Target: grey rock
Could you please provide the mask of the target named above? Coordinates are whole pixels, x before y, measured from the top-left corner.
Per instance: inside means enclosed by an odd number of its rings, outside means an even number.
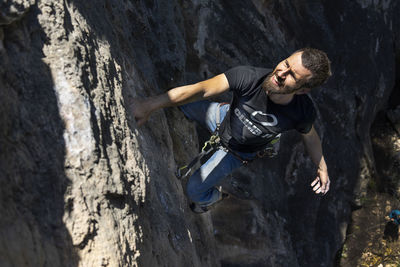
[[[35,4],[35,0],[5,0],[1,2],[0,3],[0,26],[10,24],[20,19],[28,12],[29,8]]]
[[[0,3],[0,182],[0,262],[2,266],[332,266],[336,253],[342,245],[352,206],[365,194],[367,182],[376,171],[369,133],[370,127],[378,111],[384,109],[396,81],[395,60],[399,50],[399,22],[396,13],[400,4],[395,1],[169,1],[87,1],[34,0],[28,1],[4,1]],[[130,113],[128,98],[160,94],[172,87],[205,79],[238,65],[272,66],[303,45],[324,49],[332,60],[334,76],[323,89],[312,93],[318,112],[316,127],[322,139],[332,183],[330,194],[322,198],[313,194],[309,184],[314,178],[315,168],[305,153],[299,137],[294,132],[283,135],[278,158],[255,161],[233,174],[237,188],[243,188],[245,196],[226,200],[210,213],[197,215],[190,212],[184,191],[185,185],[174,177],[175,167],[191,160],[205,136],[175,108],[156,112],[145,126],[138,128]],[[230,96],[226,93],[217,100],[227,100]]]

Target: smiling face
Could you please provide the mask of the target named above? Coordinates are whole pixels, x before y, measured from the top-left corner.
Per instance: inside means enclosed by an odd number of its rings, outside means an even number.
[[[302,52],[299,52],[292,55],[278,64],[272,73],[267,76],[263,83],[263,88],[269,94],[291,94],[298,93],[296,94],[305,93],[311,89],[307,88],[301,88],[305,83],[312,75],[311,71],[306,68],[302,65],[302,60],[301,58]]]

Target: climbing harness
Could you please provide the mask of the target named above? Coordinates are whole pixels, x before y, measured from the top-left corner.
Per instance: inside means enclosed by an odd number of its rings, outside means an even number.
[[[248,164],[252,160],[245,159],[242,157],[235,151],[227,147],[222,144],[219,136],[220,120],[220,107],[229,103],[220,103],[216,113],[216,128],[214,132],[208,141],[206,141],[200,153],[187,165],[180,167],[178,167],[175,174],[178,179],[182,179],[188,176],[191,172],[195,165],[200,162],[201,159],[210,153],[215,150],[220,149],[224,150],[225,152],[229,152],[241,161],[244,165]],[[265,148],[257,152],[256,155],[260,158],[268,157],[270,158],[275,157],[278,153],[281,134],[277,134],[275,138],[271,140]]]
[[[260,158],[269,157],[267,158],[272,158],[278,155],[281,134],[278,134],[271,140],[265,148],[257,152],[257,156]]]
[[[189,175],[192,170],[192,169],[203,157],[207,155],[211,152],[217,149],[220,143],[220,139],[218,135],[218,132],[215,132],[208,141],[206,141],[200,153],[187,165],[178,168],[176,172],[176,175],[178,179],[180,179],[184,178]]]
[[[205,156],[216,149],[221,146],[219,134],[218,134],[220,126],[220,109],[219,109],[222,105],[229,104],[227,103],[220,103],[217,109],[216,116],[216,128],[214,132],[211,136],[209,140],[205,142],[204,146],[203,146],[201,151],[189,164],[181,167],[178,167],[176,173],[177,178],[180,179],[184,178],[190,174],[192,170],[193,167]]]

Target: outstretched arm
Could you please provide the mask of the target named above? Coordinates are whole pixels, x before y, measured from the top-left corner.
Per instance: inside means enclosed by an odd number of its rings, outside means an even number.
[[[129,105],[132,109],[133,114],[139,126],[146,122],[149,117],[154,111],[167,107],[180,105],[198,100],[210,98],[211,97],[223,93],[229,89],[229,84],[225,74],[221,74],[204,81],[189,85],[174,88],[163,94],[157,96],[149,97],[145,99],[131,99]]]
[[[318,193],[326,194],[329,190],[330,182],[328,174],[327,165],[326,165],[322,151],[321,141],[313,125],[309,133],[302,135],[305,146],[312,160],[318,168],[317,172],[317,176],[315,180],[311,184],[315,193],[320,194]]]

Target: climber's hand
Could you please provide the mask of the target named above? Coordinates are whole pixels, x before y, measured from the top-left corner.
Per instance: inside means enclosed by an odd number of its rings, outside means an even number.
[[[321,170],[319,168],[318,173],[318,175],[315,180],[311,183],[311,187],[313,187],[313,191],[317,194],[321,194],[320,193],[324,195],[329,191],[330,181],[327,171]]]
[[[129,100],[129,109],[134,117],[136,121],[138,126],[142,125],[146,122],[153,111],[152,106],[149,102],[149,99],[145,99],[133,98]]]

